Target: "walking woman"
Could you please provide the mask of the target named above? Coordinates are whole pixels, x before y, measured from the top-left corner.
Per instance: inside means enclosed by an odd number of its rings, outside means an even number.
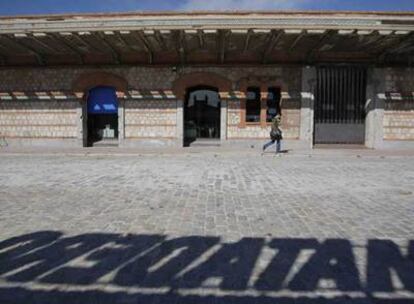
[[[281,140],[283,139],[282,134],[282,132],[279,127],[281,122],[281,115],[279,114],[272,119],[272,122],[270,134],[270,138],[271,140],[263,146],[263,152],[270,146],[274,144],[276,141],[276,153],[280,153],[281,151]]]

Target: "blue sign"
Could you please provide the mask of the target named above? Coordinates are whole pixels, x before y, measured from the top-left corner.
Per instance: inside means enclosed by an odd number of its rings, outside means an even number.
[[[90,90],[88,97],[88,114],[118,114],[118,103],[115,88],[111,87],[97,87]]]

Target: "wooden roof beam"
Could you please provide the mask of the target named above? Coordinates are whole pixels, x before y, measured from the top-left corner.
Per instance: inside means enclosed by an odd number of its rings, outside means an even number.
[[[115,43],[120,44],[123,49],[129,49],[129,45],[128,44],[124,39],[120,33],[121,32],[115,31],[104,31],[104,40],[105,38],[106,37],[111,38],[112,36],[113,41],[117,41],[113,43]],[[111,46],[112,44],[112,42],[108,41],[107,41]],[[116,51],[117,53],[119,52],[117,51]]]
[[[306,62],[310,62],[314,60],[314,57],[315,55],[326,42],[338,32],[334,30],[327,30],[320,38],[317,42],[311,49],[307,54],[305,60]]]
[[[50,36],[57,40],[61,43],[74,54],[78,58],[78,62],[81,64],[82,64],[86,63],[84,61],[83,54],[78,50],[76,46],[72,45],[69,41],[66,41],[63,37],[59,37],[57,34],[53,33],[51,33]]]
[[[114,35],[123,45],[124,46],[128,48],[130,48],[128,43],[127,42],[124,38],[122,33],[120,32],[114,32]]]
[[[73,37],[79,41],[88,48],[91,49],[95,50],[97,52],[102,52],[102,50],[98,47],[97,47],[92,44],[86,39],[84,37],[90,36],[92,34],[89,32],[80,32],[76,33],[73,33]]]
[[[359,36],[363,37],[363,40],[359,40],[359,45],[360,47],[369,48],[368,52],[372,52],[372,50],[376,44],[378,44],[386,40],[392,32],[386,31],[387,32],[382,31],[378,31],[370,30],[355,30],[348,36],[351,37],[359,37]]]
[[[374,36],[370,42],[364,44],[365,47],[370,46],[369,52],[371,53],[375,53],[377,49],[383,50],[382,49],[384,48],[380,48],[377,46],[391,37],[395,36],[394,33],[394,31],[390,30],[377,30],[379,31],[374,31]]]
[[[77,40],[81,42],[89,48],[94,50],[95,52],[99,53],[103,53],[102,48],[98,47],[89,41],[84,37],[95,35],[88,31],[84,31],[86,32],[79,32],[74,34],[74,36]],[[119,64],[120,62],[119,54],[117,52],[106,40],[103,33],[99,32],[98,31],[97,36],[109,51],[113,59],[116,64]]]
[[[389,38],[389,35],[380,34],[379,32],[376,32],[374,37],[373,40],[366,44],[368,45],[377,44],[382,42]]]
[[[174,38],[173,38],[176,44],[176,49],[179,55],[181,64],[185,64],[186,62],[186,49],[185,38],[185,34],[183,30],[176,30],[175,33]]]
[[[148,55],[148,63],[151,64],[153,63],[153,52],[149,43],[142,32],[131,31],[127,30],[124,30],[119,32],[119,36],[123,38],[121,39],[133,50],[137,51],[141,51],[143,48]],[[128,36],[130,40],[132,40],[134,44],[134,45],[130,46],[131,43],[127,42],[124,37],[121,36]]]
[[[99,32],[97,34],[101,39],[101,40],[105,46],[109,49],[112,56],[116,64],[121,64],[120,55],[114,47],[110,44],[105,37],[105,33]]]
[[[197,33],[198,40],[200,49],[203,49],[205,45],[205,43],[204,32],[202,30],[198,30]]]
[[[45,37],[49,35],[50,34],[42,33],[33,33],[32,36],[28,36],[28,38],[29,38],[39,45],[43,47],[45,49],[52,53],[59,53],[59,51],[58,51],[51,46],[46,43],[42,41],[41,41],[40,37]]]
[[[377,55],[377,62],[382,64],[383,63],[386,61],[387,56],[393,53],[398,52],[403,46],[400,44],[404,44],[404,48],[408,42],[413,45],[414,41],[413,43],[414,32],[408,32],[408,34],[406,34],[402,35],[402,37],[398,39],[397,46],[393,48],[388,48],[384,50],[384,51]]]
[[[2,45],[0,45],[0,65],[6,65],[7,63],[7,47],[6,47]]]
[[[156,30],[154,36],[155,38],[160,45],[163,50],[167,50],[168,48],[164,38],[160,32],[160,31]]]
[[[294,49],[300,41],[306,34],[306,31],[301,31],[298,36],[294,41],[290,47],[289,46],[289,51],[293,51]]]
[[[280,31],[272,31],[271,35],[270,36],[269,43],[267,43],[267,46],[263,54],[262,61],[263,64],[267,63],[268,57],[273,50],[283,37],[284,33],[282,30],[278,30]]]
[[[405,38],[401,39],[399,45],[395,47],[388,50],[389,53],[397,53],[402,52],[406,49],[411,49],[414,45],[414,34],[410,34],[412,35],[407,35]]]
[[[247,32],[246,37],[244,43],[243,52],[247,52],[249,45],[251,37],[253,33],[253,32],[250,28]]]
[[[90,48],[90,46],[86,43],[77,35],[71,32],[59,32],[59,34],[55,34],[58,40],[63,41],[68,45],[74,50],[82,55],[86,52],[85,48]],[[77,44],[74,40],[76,40],[79,44],[79,41],[81,45]]]
[[[131,33],[134,37],[136,33],[138,39],[144,47],[148,55],[148,62],[149,64],[153,64],[154,54],[153,55],[153,50],[151,44],[145,36],[143,32],[142,31],[139,31],[135,32],[131,32]]]
[[[5,55],[1,54],[0,55],[0,65],[3,66],[7,65],[7,57]]]
[[[225,59],[225,54],[227,47],[228,38],[230,37],[230,31],[226,30],[220,30],[219,32],[217,44],[218,44],[218,62],[220,63],[224,63]]]
[[[21,34],[17,35],[16,33],[15,38],[17,39],[13,39],[7,35],[3,35],[2,38],[7,40],[12,43],[16,44],[25,49],[31,54],[35,56],[36,60],[39,65],[44,65],[46,64],[46,60],[45,56],[34,48],[18,38],[23,38],[27,36],[26,34]]]
[[[162,49],[163,47],[161,43],[156,34],[156,31],[154,30],[144,30],[141,32],[143,32],[145,39],[146,39],[149,46],[152,51],[155,52],[156,50],[161,48]]]

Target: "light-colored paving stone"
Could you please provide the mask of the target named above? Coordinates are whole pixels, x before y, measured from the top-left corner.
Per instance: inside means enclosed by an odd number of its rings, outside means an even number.
[[[182,294],[171,297],[146,298],[143,303],[173,302],[182,303],[237,303],[242,297],[247,304],[263,286],[259,278],[266,278],[265,271],[275,254],[272,240],[289,247],[290,241],[303,240],[327,245],[331,239],[334,247],[351,246],[353,254],[347,256],[345,260],[354,258],[361,284],[362,299],[370,303],[365,288],[370,288],[367,275],[368,244],[376,239],[391,241],[405,258],[408,251],[408,242],[414,238],[414,157],[358,157],[350,155],[302,155],[274,157],[270,154],[263,156],[253,153],[191,153],[104,156],[46,155],[1,155],[0,160],[0,299],[9,299],[14,292],[24,300],[28,297],[51,298],[37,290],[44,288],[60,289],[61,293],[55,296],[63,303],[69,298],[91,299],[88,293],[77,294],[80,288],[100,288],[106,292],[119,292],[118,296],[106,298],[122,303],[134,302],[138,299],[127,295],[135,292],[142,293],[141,287],[151,287],[149,292],[178,284],[185,292],[201,294],[212,292],[211,298],[189,298]],[[105,245],[118,243],[110,238],[118,237],[151,235],[169,239],[194,237],[208,244],[208,237],[217,238],[221,247],[253,238],[259,242],[257,259],[252,268],[248,285],[237,289],[241,281],[227,283],[235,289],[217,283],[211,278],[211,285],[222,288],[202,289],[193,278],[201,276],[195,265],[194,275],[190,270],[179,276],[181,284],[166,278],[167,283],[141,285],[134,277],[134,267],[117,281],[106,278],[83,285],[77,281],[79,277],[68,274],[60,281],[52,275],[60,266],[76,264],[77,260],[70,258],[57,266],[48,268],[47,273],[30,274],[29,279],[13,280],[13,271],[20,271],[16,268],[1,271],[4,265],[20,257],[7,253],[15,247],[3,245],[12,238],[44,231],[62,233],[61,239],[93,233],[108,240],[82,253],[83,258]],[[289,299],[295,291],[307,297],[306,291],[312,290],[311,297],[318,296],[317,291],[302,286],[295,278],[294,269],[312,273],[312,265],[304,268],[312,253],[304,250],[291,266],[290,274],[280,289],[272,285],[266,291],[276,292],[276,296]],[[400,286],[398,296],[410,298],[413,294],[413,274],[407,274],[392,286]],[[255,254],[254,243],[248,242],[234,251]],[[407,260],[395,258],[395,263],[410,270],[414,263],[412,258]],[[334,297],[336,292],[351,292],[356,290],[335,286],[328,289],[328,294]],[[214,261],[206,248],[200,261]],[[379,257],[379,251],[374,248],[370,256]],[[128,264],[124,261],[115,267],[119,270]],[[56,279],[41,282],[47,274]],[[328,296],[321,280],[322,296]],[[226,264],[224,257],[215,264]],[[312,280],[304,273],[301,280]],[[345,273],[352,275],[352,269],[344,269]],[[397,288],[388,291],[394,297]],[[352,286],[352,280],[347,280],[347,287]],[[334,253],[341,255],[343,250]]]
[[[0,160],[0,190],[1,232],[3,237],[44,229],[60,230],[69,233],[98,231],[102,232],[188,234],[231,236],[263,236],[270,234],[276,237],[337,237],[365,239],[379,237],[407,238],[413,235],[414,197],[414,158],[395,158],[391,159],[344,157],[281,157],[228,154],[201,154],[121,156],[2,156]]]

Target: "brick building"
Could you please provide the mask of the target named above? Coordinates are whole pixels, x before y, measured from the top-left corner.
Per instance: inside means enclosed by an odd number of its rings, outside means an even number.
[[[191,12],[187,13],[144,13],[89,15],[64,15],[9,17],[0,18],[0,136],[10,145],[42,145],[83,146],[105,144],[124,146],[167,145],[181,146],[199,143],[232,143],[251,144],[268,138],[270,120],[277,113],[281,113],[284,137],[290,147],[309,147],[321,143],[362,144],[371,148],[414,147],[414,13],[326,12]]]

